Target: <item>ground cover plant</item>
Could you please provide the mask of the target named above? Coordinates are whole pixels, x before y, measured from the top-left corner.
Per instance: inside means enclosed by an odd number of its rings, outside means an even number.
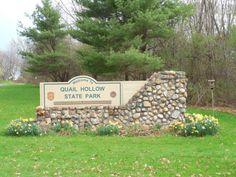
[[[236,116],[232,114],[220,112],[215,112],[215,117],[219,118],[220,130],[215,136],[195,137],[184,137],[167,134],[155,137],[132,137],[110,136],[90,136],[86,135],[70,136],[54,136],[50,135],[34,137],[30,136],[19,137],[15,136],[6,136],[5,132],[8,125],[11,121],[19,117],[35,117],[35,107],[39,105],[39,88],[31,85],[10,85],[10,86],[0,86],[0,177],[17,176],[29,177],[34,176],[98,176],[213,176],[232,176],[236,176],[236,140],[235,136],[236,132]],[[193,108],[188,110],[189,113],[198,113],[206,115],[211,115],[213,111]]]
[[[117,126],[113,125],[108,125],[106,126],[102,126],[97,128],[97,130],[96,130],[98,135],[102,136],[111,135],[115,135],[119,134],[119,128]]]

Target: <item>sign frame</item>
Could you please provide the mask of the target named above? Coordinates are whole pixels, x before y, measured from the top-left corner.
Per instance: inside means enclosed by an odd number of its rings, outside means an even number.
[[[77,76],[71,79],[67,82],[41,82],[40,85],[40,105],[44,107],[52,107],[47,105],[46,100],[48,95],[46,93],[46,87],[49,86],[56,86],[60,85],[67,86],[73,86],[73,85],[83,81],[86,82],[88,82],[92,84],[108,84],[113,85],[113,84],[119,87],[119,97],[120,95],[119,101],[119,105],[121,105],[123,101],[121,100],[123,99],[122,94],[123,91],[122,87],[122,83],[119,81],[98,81],[93,78],[89,76],[83,75],[79,76]],[[74,107],[80,107],[82,106],[74,105]],[[55,107],[61,107],[61,106],[52,106]],[[66,105],[62,106],[63,107],[66,107]],[[106,105],[108,106],[110,105],[108,104]],[[83,106],[81,107],[85,107],[87,106]],[[98,106],[97,104],[94,105]],[[101,104],[104,106],[106,106],[105,105]]]

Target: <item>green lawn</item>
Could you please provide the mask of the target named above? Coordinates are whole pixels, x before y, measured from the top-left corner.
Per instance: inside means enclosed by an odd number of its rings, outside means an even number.
[[[177,137],[170,135],[164,135],[160,137],[107,137],[79,136],[65,137],[55,136],[33,137],[9,137],[4,135],[4,131],[10,120],[20,117],[35,117],[35,108],[39,103],[39,88],[31,85],[10,85],[10,86],[0,86],[0,177],[5,177],[20,176],[25,177],[40,176],[60,176],[64,177],[77,176],[161,176],[202,176],[229,176],[236,177],[236,116],[228,113],[217,112],[216,115],[220,121],[221,128],[220,132],[217,136],[200,138],[191,138]],[[205,110],[189,109],[189,112],[197,112],[207,114],[212,112]]]

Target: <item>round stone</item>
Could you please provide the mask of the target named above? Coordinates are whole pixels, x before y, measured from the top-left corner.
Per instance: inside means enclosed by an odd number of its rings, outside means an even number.
[[[179,100],[181,104],[185,104],[186,102],[186,98],[184,97],[180,97]]]
[[[162,88],[161,87],[160,85],[156,85],[156,89],[158,90]]]
[[[143,104],[144,107],[146,108],[151,107],[151,103],[148,101],[144,101]]]
[[[147,92],[143,92],[143,95],[146,96],[149,94]]]
[[[155,115],[151,112],[147,113],[149,114],[149,116],[153,117]]]
[[[136,101],[141,102],[142,102],[142,99],[139,99]]]
[[[179,98],[180,97],[176,94],[175,94],[170,98],[174,100],[175,100]]]
[[[168,108],[166,107],[165,106],[163,110],[165,111],[163,112],[168,112]]]
[[[147,91],[150,92],[152,91],[152,89],[149,85],[149,87],[147,87]]]
[[[53,113],[49,116],[52,118],[56,118],[57,116],[57,114]]]
[[[162,122],[167,122],[167,120],[166,119],[162,119]]]
[[[172,118],[177,119],[180,115],[180,111],[176,110],[171,114],[171,116]]]
[[[141,112],[141,108],[136,108],[136,112]]]
[[[181,88],[179,89],[180,93],[185,93],[185,89],[183,88]]]
[[[167,97],[170,98],[174,95],[174,91],[169,91]]]
[[[156,110],[153,110],[153,113],[156,114],[158,113],[158,110],[154,109]]]
[[[163,94],[166,98],[168,96],[168,92],[166,91],[164,91]]]
[[[152,105],[154,106],[158,105],[158,103],[154,101],[152,101]]]
[[[148,99],[150,101],[154,100],[152,99],[154,98],[150,96]]]
[[[145,112],[147,109],[146,108],[142,108],[141,111]]]
[[[68,115],[69,114],[69,110],[63,110],[62,113],[64,115]]]
[[[103,117],[106,118],[110,117],[109,116],[109,114],[108,113],[104,113]]]
[[[139,113],[135,113],[133,116],[134,119],[138,119],[139,118],[141,114]]]
[[[91,123],[94,125],[95,125],[99,124],[99,120],[97,119],[91,119]]]
[[[159,105],[161,106],[159,107],[164,108],[165,106],[165,104],[163,103]]]

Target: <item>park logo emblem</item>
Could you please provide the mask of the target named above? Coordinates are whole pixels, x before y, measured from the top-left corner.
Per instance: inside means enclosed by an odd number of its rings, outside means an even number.
[[[115,95],[117,95],[115,91],[112,91],[110,94],[110,96],[113,98],[117,96]]]
[[[48,92],[47,95],[48,100],[50,101],[54,100],[54,92]]]

